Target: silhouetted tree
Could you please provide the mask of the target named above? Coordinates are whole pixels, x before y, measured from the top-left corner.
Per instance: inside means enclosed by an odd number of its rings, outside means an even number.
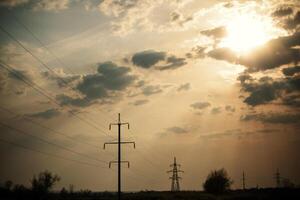
[[[13,183],[12,181],[8,180],[6,182],[5,180],[4,187],[5,189],[9,191],[12,189]]]
[[[60,177],[55,174],[53,174],[50,172],[46,170],[46,171],[39,173],[38,177],[34,175],[33,179],[31,180],[32,190],[36,198],[41,199],[43,199],[47,194],[50,190],[55,184],[57,182],[60,180]]]
[[[287,178],[283,178],[282,181],[282,187],[285,188],[294,188],[295,186],[295,184],[291,181],[289,181],[291,180]]]
[[[215,170],[210,172],[210,173],[207,177],[206,181],[203,183],[203,187],[205,191],[211,193],[215,194],[219,194],[224,192],[229,189],[230,189],[230,187],[233,182],[228,176],[228,175],[225,169],[221,169],[219,170]]]

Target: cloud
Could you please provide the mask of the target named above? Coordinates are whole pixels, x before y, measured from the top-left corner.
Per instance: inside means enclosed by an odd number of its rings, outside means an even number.
[[[162,66],[158,66],[157,69],[162,70],[175,69],[182,66],[187,64],[186,59],[184,58],[179,58],[175,56],[171,55],[173,56],[169,56],[166,60],[166,65]]]
[[[64,94],[61,94],[56,96],[56,100],[59,101],[60,105],[70,105],[80,107],[86,107],[92,104],[93,102],[92,100],[87,97],[82,97],[84,98],[79,97],[75,98],[77,97],[71,97]]]
[[[226,27],[222,26],[219,27],[218,27],[211,29],[205,30],[200,32],[201,34],[206,36],[214,38],[216,40],[218,40],[227,36],[227,32]]]
[[[57,74],[56,72],[55,75],[51,72],[47,71],[41,73],[42,76],[50,80],[52,80],[56,81],[57,85],[60,87],[64,87],[69,86],[76,81],[80,80],[81,76],[82,75],[74,75],[66,74],[62,71],[64,70],[60,70]]]
[[[289,36],[275,38],[269,41],[265,44],[254,49],[249,53],[245,55],[239,56],[233,51],[228,48],[219,48],[211,50],[207,55],[211,57],[219,60],[223,60],[227,61],[231,63],[240,64],[246,66],[250,72],[264,71],[269,69],[273,69],[287,64],[296,63],[300,61],[300,51],[297,47],[300,43],[300,32],[297,32]]]
[[[192,48],[191,52],[186,53],[186,57],[189,58],[203,58],[205,57],[207,53],[206,54],[207,47],[199,46],[199,45],[197,46]]]
[[[288,98],[292,95],[299,94],[300,86],[300,77],[296,76],[292,77],[280,78],[274,80],[273,78],[267,76],[259,78],[260,79],[255,79],[248,74],[242,74],[239,78],[243,92],[250,93],[243,101],[249,105],[254,106],[270,103],[275,100],[281,99],[284,105],[291,105],[297,103],[293,101],[297,100],[297,98]]]
[[[293,14],[293,9],[292,7],[288,7],[284,6],[286,7],[280,7],[272,13],[272,16],[277,17],[283,17]]]
[[[153,66],[160,61],[164,60],[166,56],[166,53],[164,52],[160,52],[152,50],[147,50],[145,51],[139,52],[133,55],[132,60],[133,64],[134,64],[137,66],[144,68],[149,68]]]
[[[26,116],[37,118],[46,119],[50,119],[58,116],[62,114],[61,113],[59,110],[55,109],[50,109],[40,112],[30,114],[26,114]]]
[[[248,114],[241,116],[240,120],[243,121],[256,121],[264,123],[279,124],[289,124],[298,123],[300,120],[300,114],[298,113],[279,113],[271,112],[269,113],[250,114]]]
[[[225,110],[232,113],[235,112],[235,107],[234,107],[230,105],[226,105],[225,108]]]
[[[292,67],[284,68],[282,71],[285,76],[294,76],[294,75],[299,73],[300,71],[300,66],[296,66]]]
[[[143,88],[142,87],[142,92],[145,96],[149,96],[154,94],[161,93],[163,91],[159,85],[149,85],[147,86]]]
[[[177,134],[184,134],[188,133],[188,130],[184,128],[176,126],[172,127],[170,127],[166,129],[167,132]]]
[[[192,20],[193,20],[193,16],[184,17],[186,16],[184,16],[180,13],[177,11],[173,11],[175,12],[171,12],[170,15],[170,21],[173,23],[175,23],[181,26],[182,26],[186,23]]]
[[[223,132],[219,132],[210,134],[204,134],[200,136],[203,139],[216,139],[235,138],[240,139],[244,138],[248,138],[250,136],[257,136],[260,134],[265,134],[276,133],[280,132],[276,129],[267,129],[249,130],[234,129],[230,130],[227,130]]]
[[[0,2],[0,6],[8,7],[12,8],[13,7],[19,6],[21,5],[29,2],[29,0],[1,0]]]
[[[32,80],[27,71],[23,70],[20,70],[14,69],[12,70],[8,73],[8,77],[13,79],[16,80],[20,80],[18,81],[25,80],[30,81]]]
[[[295,15],[292,17],[285,20],[283,24],[283,27],[289,30],[294,29],[295,29],[299,26],[300,22],[300,11],[297,11]]]
[[[187,65],[186,58],[183,58],[177,57],[173,55],[167,55],[167,53],[166,52],[150,50],[140,52],[136,53],[133,55],[131,60],[133,64],[139,67],[147,69],[152,68],[159,70],[164,70],[175,69],[182,66]],[[162,63],[159,66],[158,63]]]
[[[222,108],[220,107],[215,107],[211,109],[211,114],[217,114],[221,113]]]
[[[111,16],[118,17],[125,14],[129,9],[133,8],[137,5],[138,1],[139,0],[117,0],[119,1],[113,0],[103,0],[98,6],[99,10],[104,14],[108,16]]]
[[[135,106],[138,106],[143,105],[149,102],[149,100],[145,99],[140,99],[142,100],[137,100],[132,103],[129,103]]]
[[[109,61],[110,62],[99,63],[98,65],[97,72],[93,74],[89,74],[82,76],[81,81],[77,84],[75,88],[83,97],[72,97],[65,95],[58,95],[56,99],[62,103],[60,104],[66,105],[71,104],[69,105],[79,106],[83,107],[92,104],[96,100],[104,99],[112,96],[117,93],[122,93],[122,91],[126,89],[136,80],[136,76],[130,74],[131,70],[127,67],[119,66],[114,63]]]
[[[216,48],[218,49],[214,49],[208,52],[207,55],[215,59],[219,60],[223,60],[227,61],[231,63],[235,63],[238,62],[238,58],[235,52],[229,48]]]
[[[206,108],[212,105],[208,102],[197,102],[190,105],[190,106],[195,109],[201,110]]]
[[[68,9],[70,2],[69,0],[39,0],[34,4],[33,9],[37,11],[43,10],[48,11],[58,11]]]
[[[191,88],[191,84],[189,83],[184,83],[186,84],[181,84],[177,89],[178,92],[182,91],[186,91],[190,89]]]

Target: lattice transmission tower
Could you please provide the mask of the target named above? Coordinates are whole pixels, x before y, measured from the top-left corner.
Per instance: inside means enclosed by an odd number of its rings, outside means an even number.
[[[174,163],[169,166],[172,167],[172,170],[167,171],[167,173],[172,173],[172,176],[168,178],[172,179],[171,180],[171,191],[180,191],[180,188],[179,179],[183,179],[177,174],[185,172],[179,169],[182,166],[179,164],[177,164],[176,159],[176,157],[174,157]]]

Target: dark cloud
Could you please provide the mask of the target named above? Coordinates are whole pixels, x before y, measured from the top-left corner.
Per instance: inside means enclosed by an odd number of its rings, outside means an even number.
[[[195,103],[194,103],[190,105],[192,108],[201,110],[206,108],[212,105],[208,102],[197,102]]]
[[[235,112],[235,107],[234,107],[230,105],[226,105],[225,108],[226,111],[231,112]]]
[[[181,58],[174,56],[169,56],[166,60],[166,65],[162,66],[158,66],[157,69],[162,70],[164,70],[175,69],[184,65],[187,64],[187,63],[185,58]]]
[[[284,21],[284,28],[289,29],[287,30],[295,29],[299,26],[300,22],[300,11],[297,11],[295,15],[294,16],[289,18]]]
[[[219,39],[226,37],[227,33],[226,27],[222,26],[218,27],[212,29],[201,31],[200,33],[209,37],[211,37],[218,40]]]
[[[223,132],[219,132],[210,134],[201,135],[200,137],[203,139],[216,139],[235,138],[240,139],[244,138],[248,138],[250,136],[257,136],[260,134],[265,134],[276,133],[280,132],[276,129],[267,129],[249,130],[234,129],[230,130],[227,130]]]
[[[82,77],[79,75],[70,75],[62,73],[64,74],[62,75],[58,74],[54,74],[48,71],[44,72],[42,72],[42,76],[43,76],[48,79],[51,80],[52,80],[56,81],[58,86],[61,87],[68,87],[69,85],[70,84],[80,79]]]
[[[56,101],[57,99],[60,103],[60,105],[70,105],[80,107],[85,107],[90,105],[94,102],[90,101],[92,100],[86,97],[84,98],[75,98],[62,94],[56,96]]]
[[[211,114],[217,114],[221,113],[222,108],[220,107],[215,107],[211,109]]]
[[[254,106],[264,104],[272,101],[278,98],[279,96],[280,89],[282,88],[282,84],[277,82],[274,82],[272,78],[268,77],[264,77],[260,79],[255,83],[244,84],[244,90],[250,93],[250,95],[243,101],[249,105]]]
[[[190,89],[191,88],[191,84],[189,83],[184,83],[186,84],[181,84],[177,89],[178,92],[182,91],[186,91]]]
[[[250,114],[249,114],[241,116],[241,121],[256,121],[264,123],[281,124],[289,124],[298,123],[300,120],[300,114],[298,113],[275,113],[271,112],[269,113]]]
[[[229,48],[218,48],[213,50],[212,50],[207,53],[207,55],[215,59],[220,60],[224,60],[232,63],[236,63],[238,58],[235,52],[233,51]]]
[[[186,58],[177,57],[173,55],[169,55],[168,56],[166,52],[162,52],[151,50],[148,50],[134,54],[131,60],[134,65],[147,69],[152,68],[159,70],[166,70],[175,69],[187,64],[186,59]],[[157,65],[160,61],[162,65]]]
[[[186,53],[186,57],[189,58],[204,58],[206,56],[206,52],[205,52],[207,48],[208,47],[197,46],[195,47],[193,47],[191,51],[191,52]]]
[[[27,71],[23,70],[18,70],[14,69],[8,73],[8,77],[13,79],[16,80],[27,80],[31,81],[31,77],[29,75]]]
[[[168,131],[166,132],[177,134],[183,134],[188,133],[188,130],[184,128],[176,126],[172,127],[165,129]]]
[[[287,105],[298,104],[294,101],[297,99],[291,97],[291,95],[294,96],[299,93],[300,87],[300,77],[294,76],[295,77],[279,78],[274,80],[273,78],[265,76],[260,78],[261,79],[256,79],[252,78],[249,74],[243,74],[237,79],[241,82],[242,91],[249,94],[246,98],[245,96],[244,102],[251,106],[255,106],[269,103],[275,100],[279,99],[283,101],[283,104]]]
[[[292,67],[284,68],[282,71],[285,76],[294,76],[294,75],[299,73],[300,71],[300,66],[296,66]]]
[[[0,6],[9,7],[15,7],[26,3],[30,1],[28,0],[1,0],[0,2]]]
[[[282,98],[282,101],[283,105],[293,107],[299,108],[300,106],[300,94],[298,93],[295,94],[287,95]]]
[[[139,52],[133,55],[132,60],[133,64],[134,64],[137,66],[144,68],[149,68],[153,66],[160,61],[162,61],[165,59],[166,55],[166,53],[164,52],[160,52],[152,50],[148,50],[140,52]]]
[[[272,16],[277,17],[283,17],[293,14],[293,8],[291,7],[281,7],[279,8],[272,13]]]
[[[61,104],[66,105],[71,105],[83,107],[92,104],[96,100],[102,100],[111,96],[113,93],[120,92],[128,87],[136,80],[136,76],[130,74],[130,68],[119,66],[111,62],[98,63],[97,73],[89,74],[82,76],[81,80],[75,88],[84,97],[72,97],[65,95],[58,95],[56,98]]]
[[[243,65],[247,67],[249,72],[264,71],[264,70],[273,69],[281,66],[286,64],[297,63],[300,61],[300,50],[296,47],[300,45],[300,32],[297,32],[292,35],[270,40],[270,41],[263,45],[254,49],[249,53],[245,55],[239,56],[233,51],[228,48],[220,48],[214,49],[208,52],[208,56],[212,57],[219,60],[224,60],[229,62]]]
[[[142,92],[145,96],[149,96],[154,94],[161,93],[163,91],[159,85],[149,85],[147,86],[143,88],[142,87]]]
[[[174,23],[176,23],[181,26],[190,21],[194,19],[193,18],[192,16],[186,17],[185,17],[180,13],[175,11],[171,13],[170,16],[170,21]]]
[[[135,106],[138,106],[143,105],[149,102],[149,100],[145,99],[140,99],[142,100],[137,100],[132,103],[131,104]]]
[[[46,119],[50,119],[58,116],[62,114],[61,113],[59,110],[55,109],[50,109],[40,112],[30,114],[26,114],[26,116],[37,118]]]

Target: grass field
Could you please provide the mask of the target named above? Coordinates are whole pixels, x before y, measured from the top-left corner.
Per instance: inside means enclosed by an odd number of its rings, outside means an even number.
[[[300,189],[252,189],[243,191],[241,190],[229,191],[223,194],[219,195],[215,195],[197,191],[168,192],[146,191],[127,193],[122,193],[122,199],[127,200],[192,200],[296,200],[300,199]],[[117,199],[116,193],[106,192],[97,192],[83,191],[85,192],[65,193],[66,194],[58,193],[51,193],[46,196],[37,198],[30,193],[19,193],[17,194],[12,192],[10,193],[2,193],[0,199],[6,200],[21,199],[31,199],[68,200],[112,200]]]

